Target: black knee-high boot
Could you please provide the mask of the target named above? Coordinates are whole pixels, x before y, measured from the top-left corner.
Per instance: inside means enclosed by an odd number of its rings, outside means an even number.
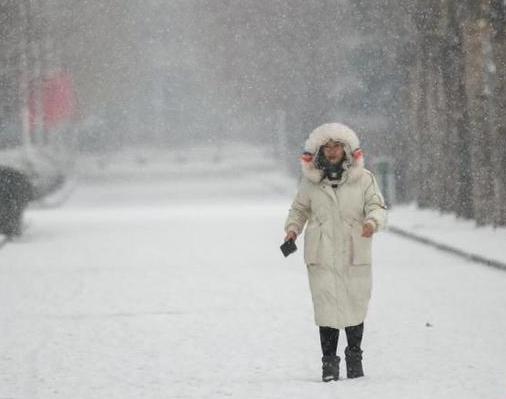
[[[339,368],[340,358],[336,354],[339,335],[339,330],[331,327],[320,327],[319,327],[321,347],[323,355],[322,360],[322,381],[326,382],[339,379]]]
[[[354,326],[346,327],[345,329],[347,337],[348,345],[345,350],[346,365],[347,371],[347,378],[355,378],[364,376],[362,361],[362,356],[361,343],[363,335],[364,323]]]

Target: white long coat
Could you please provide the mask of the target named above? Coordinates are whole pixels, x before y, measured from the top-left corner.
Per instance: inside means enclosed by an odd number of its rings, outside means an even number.
[[[333,188],[330,181],[316,168],[313,162],[314,157],[303,157],[302,163],[303,177],[285,223],[285,232],[293,231],[300,235],[305,226],[304,243],[304,258],[307,268],[314,309],[315,324],[339,329],[359,324],[365,320],[372,288],[372,258],[371,249],[373,237],[367,238],[361,236],[363,224],[367,222],[372,224],[376,232],[384,227],[386,222],[386,209],[383,197],[373,174],[363,167],[363,159],[356,134],[344,125],[336,124],[325,124],[313,131],[306,143],[306,151],[313,154],[330,139],[343,142],[347,159],[342,177],[338,182],[337,188]]]

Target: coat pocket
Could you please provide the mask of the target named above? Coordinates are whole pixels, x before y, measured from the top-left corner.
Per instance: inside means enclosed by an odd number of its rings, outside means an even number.
[[[304,239],[304,260],[306,264],[316,264],[320,263],[320,254],[321,234],[321,230],[318,225],[314,225],[306,228]]]
[[[351,240],[351,265],[367,265],[371,264],[372,258],[372,237],[362,237],[362,225],[355,224],[352,229]]]

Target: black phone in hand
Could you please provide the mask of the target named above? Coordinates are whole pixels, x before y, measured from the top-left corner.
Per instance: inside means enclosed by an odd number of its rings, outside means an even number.
[[[284,256],[286,257],[297,250],[297,247],[293,239],[290,239],[286,241],[280,246],[280,248]]]

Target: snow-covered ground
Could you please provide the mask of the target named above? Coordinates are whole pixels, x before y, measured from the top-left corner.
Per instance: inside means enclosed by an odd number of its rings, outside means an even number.
[[[326,384],[321,382],[321,355],[301,250],[285,260],[278,249],[284,236],[282,226],[296,186],[280,172],[238,166],[239,160],[226,167],[217,163],[190,171],[179,164],[182,173],[164,173],[161,167],[147,179],[142,173],[121,175],[122,167],[102,173],[83,167],[81,183],[63,207],[52,209],[34,208],[27,213],[28,232],[21,240],[5,245],[0,251],[0,398],[311,398],[506,398],[506,273],[469,262],[385,232],[374,237],[374,289],[363,342],[365,378],[346,381],[343,361],[342,370],[343,380]],[[345,345],[344,333],[338,346],[341,355]]]
[[[396,207],[390,214],[389,220],[391,225],[414,234],[419,237],[428,239],[447,246],[494,261],[500,262],[506,265],[506,228],[502,227],[484,226],[476,226],[475,221],[458,219],[454,214],[443,214],[436,210],[424,209],[419,209],[413,204],[410,205]]]

